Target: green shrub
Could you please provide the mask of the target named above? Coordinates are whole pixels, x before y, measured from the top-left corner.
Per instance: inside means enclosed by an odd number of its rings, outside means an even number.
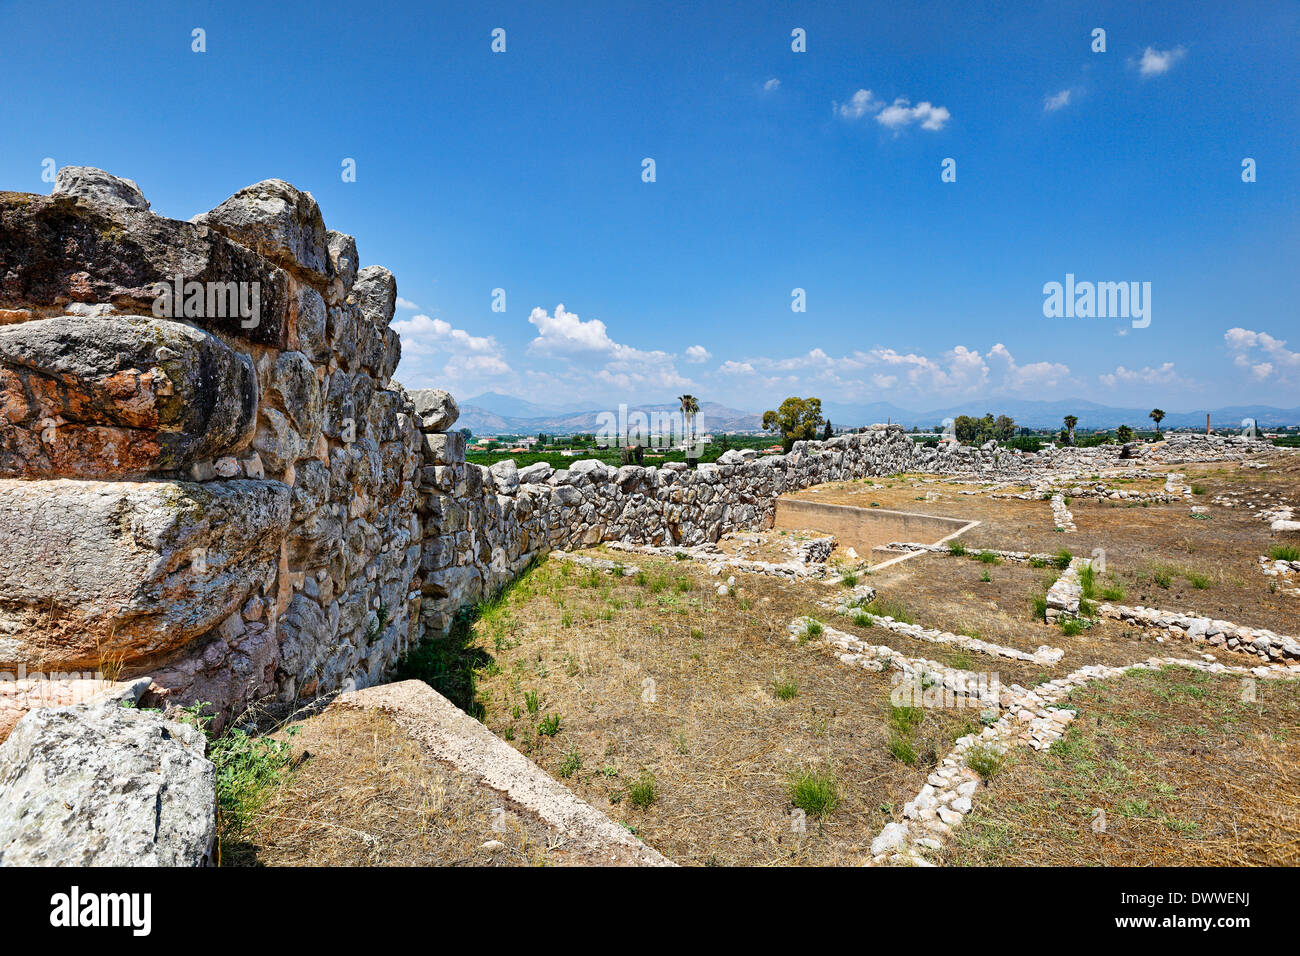
[[[267,736],[254,736],[239,728],[231,728],[215,738],[207,731],[213,717],[202,712],[211,705],[207,702],[199,702],[184,709],[181,719],[199,728],[208,738],[207,756],[214,766],[219,839],[222,845],[237,850],[249,825],[269,797],[271,789],[292,767],[291,742]],[[301,727],[295,725],[286,730],[289,737],[296,735]]]
[[[910,739],[896,734],[891,736],[888,747],[890,754],[903,763],[912,766],[917,762],[918,756],[914,746]]]
[[[1078,576],[1083,597],[1087,598],[1091,598],[1095,595],[1096,589],[1096,572],[1094,567],[1090,564],[1081,567]]]
[[[974,746],[967,750],[965,757],[965,764],[985,779],[993,777],[1002,769],[1004,756],[990,745],[981,743]]]
[[[781,700],[790,700],[796,697],[798,693],[798,682],[793,678],[777,677],[773,683],[774,692],[777,698]]]
[[[829,769],[821,771],[799,771],[792,773],[789,785],[791,802],[806,813],[815,816],[827,816],[841,803],[838,788],[833,774]]]
[[[557,770],[558,777],[567,778],[572,776],[581,766],[581,760],[580,756],[576,750],[567,753]]]
[[[906,607],[900,602],[887,600],[878,596],[863,608],[876,617],[891,617],[896,621],[909,624],[914,623]]]
[[[1033,596],[1031,601],[1034,619],[1043,620],[1046,618],[1047,602],[1045,593],[1040,593]]]
[[[561,723],[561,717],[557,714],[549,714],[542,718],[538,725],[537,730],[538,736],[554,737],[558,733]]]
[[[628,787],[628,798],[633,805],[643,809],[648,807],[657,799],[657,786],[653,774],[648,771],[642,771],[640,778]]]
[[[1290,545],[1275,545],[1269,548],[1269,557],[1275,561],[1300,561],[1300,546]]]
[[[890,727],[899,733],[908,734],[924,720],[924,711],[921,707],[902,705],[895,705],[891,703],[888,720]]]

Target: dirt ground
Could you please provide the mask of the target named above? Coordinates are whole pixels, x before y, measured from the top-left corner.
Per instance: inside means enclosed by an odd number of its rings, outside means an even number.
[[[475,648],[493,659],[479,671],[477,694],[487,725],[596,806],[679,864],[851,864],[863,862],[872,836],[918,788],[956,738],[978,726],[978,710],[930,710],[906,734],[911,764],[890,752],[890,675],[846,667],[820,646],[789,641],[785,625],[803,610],[828,615],[812,603],[827,586],[746,574],[737,594],[717,595],[718,582],[697,563],[635,557],[644,574],[619,580],[552,560],[534,571],[475,625]],[[800,771],[828,774],[839,803],[826,815],[806,811],[802,833],[792,800],[791,781]]]
[[[948,865],[1120,866],[1189,865],[1295,865],[1300,862],[1300,693],[1294,681],[1256,681],[1253,702],[1243,700],[1243,679],[1169,667],[1160,671],[1132,672],[1119,679],[1091,684],[1076,691],[1067,701],[1079,709],[1080,719],[1044,754],[1019,749],[1010,753],[1007,767],[976,795],[974,809],[945,848],[943,859]]]
[[[1197,493],[1190,500],[1167,504],[1140,504],[1079,498],[1068,502],[1078,531],[1071,533],[1058,532],[1047,501],[989,498],[987,487],[974,496],[957,492],[982,488],[978,485],[941,482],[914,476],[825,485],[816,500],[846,504],[878,502],[881,507],[981,521],[957,540],[969,547],[1056,553],[1063,548],[1076,555],[1090,557],[1099,549],[1104,552],[1107,571],[1124,596],[1115,602],[1208,616],[1289,634],[1299,631],[1300,603],[1260,572],[1257,559],[1275,545],[1300,545],[1300,532],[1271,532],[1268,522],[1255,515],[1264,508],[1290,504],[1300,512],[1300,455],[1279,456],[1267,469],[1246,469],[1235,463],[1178,466]],[[1233,497],[1242,503],[1231,507],[1214,500]],[[1100,480],[1112,487],[1129,487],[1104,476]],[[1192,506],[1206,509],[1206,517],[1193,517]],[[896,566],[899,570],[924,559],[915,557]],[[934,592],[911,575],[921,589]],[[927,492],[941,497],[926,502]]]
[[[956,739],[991,718],[970,707],[893,707],[894,675],[842,664],[823,640],[790,641],[788,623],[806,615],[874,644],[1026,688],[1090,664],[1127,665],[1155,656],[1199,658],[1208,650],[1224,665],[1256,666],[1258,657],[1189,643],[1110,620],[1096,620],[1075,635],[1043,621],[1041,601],[1059,568],[927,552],[873,572],[795,580],[728,570],[712,577],[704,561],[593,550],[640,571],[618,578],[553,558],[536,566],[403,675],[421,676],[583,798],[677,863],[692,865],[850,865],[867,861],[870,841],[917,792]],[[1016,750],[976,795],[975,810],[942,854],[947,864],[1275,864],[1300,862],[1300,683],[1258,681],[1256,702],[1241,701],[1241,680],[1179,669],[1091,684],[1069,698],[1081,716],[1047,753]],[[1229,464],[1179,466],[1196,494],[1168,505],[1071,499],[1077,533],[1058,532],[1047,500],[990,498],[991,486],[904,476],[829,485],[799,493],[813,500],[977,520],[958,540],[967,546],[1106,557],[1097,600],[1214,616],[1295,636],[1300,602],[1259,571],[1257,558],[1275,544],[1300,544],[1300,535],[1273,533],[1260,511],[1300,505],[1300,456],[1291,455],[1256,470]],[[502,797],[427,759],[380,716],[326,713],[307,722],[296,746],[310,754],[268,803],[248,857],[258,863],[564,864],[578,862],[544,823],[521,813],[504,835],[490,825]],[[855,582],[876,589],[869,611],[1031,652],[1044,644],[1065,651],[1054,665],[1016,661],[898,634],[831,608]],[[795,541],[825,528],[723,540],[723,552],[782,562]],[[1162,491],[1163,479],[1100,477],[1109,487]],[[1091,828],[1098,807],[1106,812],[1106,832]],[[839,539],[833,565],[855,543]]]
[[[296,724],[301,731],[292,738],[297,768],[285,776],[261,807],[244,845],[226,849],[223,865],[293,866],[475,866],[576,865],[594,862],[568,851],[565,840],[554,828],[493,790],[425,755],[387,716],[355,709],[332,709]]]

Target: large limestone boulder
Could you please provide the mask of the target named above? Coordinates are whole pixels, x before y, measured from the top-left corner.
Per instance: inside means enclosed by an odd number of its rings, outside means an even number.
[[[235,453],[249,443],[256,420],[257,384],[251,360],[209,333],[174,321],[136,317],[85,317],[72,315],[36,320],[0,328],[0,476],[99,478],[141,476]]]
[[[134,181],[117,177],[97,168],[81,166],[64,166],[57,171],[52,193],[84,197],[96,202],[124,205],[148,211],[150,204]]]
[[[0,479],[0,665],[37,661],[44,668],[104,669],[106,665],[168,652],[205,633],[240,609],[253,592],[274,576],[291,509],[289,487],[276,481],[238,480],[203,483]]]
[[[126,693],[107,694],[80,705],[38,709],[26,715],[0,747],[0,866],[197,866],[209,863],[215,839],[215,768],[205,757],[206,738],[195,726],[166,720],[158,713],[129,707],[149,684],[147,678],[133,684]]]
[[[253,249],[290,272],[302,272],[318,283],[328,282],[330,271],[329,243],[322,215],[314,197],[282,180],[271,179],[243,188],[209,212],[195,217],[194,222],[211,227],[239,244]]]
[[[175,317],[174,298],[160,300],[159,283],[198,283],[203,290],[202,308],[195,308],[200,299],[191,298],[183,317],[206,329],[280,349],[286,346],[288,327],[289,297],[288,276],[256,253],[203,226],[168,219],[128,205],[90,201],[70,194],[38,195],[0,191],[0,323],[43,317],[52,306],[71,312],[73,303],[99,303],[123,312],[153,315],[157,303],[162,316]],[[251,298],[256,283],[257,319],[243,317],[219,291],[232,287]]]
[[[455,398],[448,392],[442,389],[418,389],[408,393],[415,407],[415,412],[419,417],[422,430],[430,432],[445,432],[453,426],[459,417],[459,409]]]
[[[327,230],[327,247],[328,255],[334,274],[342,283],[345,291],[350,289],[356,278],[358,267],[358,253],[354,237],[334,230]]]
[[[394,314],[396,302],[396,281],[392,272],[382,266],[367,266],[358,272],[350,294],[347,300],[358,307],[363,315],[378,327],[387,328]]]

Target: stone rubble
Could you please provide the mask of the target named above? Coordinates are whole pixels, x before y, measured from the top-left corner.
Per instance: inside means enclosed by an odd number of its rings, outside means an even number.
[[[550,556],[558,560],[571,563],[607,574],[618,576],[632,576],[640,571],[638,567],[595,557],[570,553],[560,550],[550,552]]]
[[[624,541],[606,542],[608,548],[627,552],[685,558],[703,563],[714,577],[727,568],[758,574],[799,579],[821,579],[831,573],[826,563],[835,546],[834,538],[822,536],[805,541],[796,541],[787,549],[791,556],[788,561],[778,563],[746,558],[741,550],[735,555],[726,554],[713,542],[687,547],[671,547],[631,544]],[[744,538],[744,535],[730,534],[724,538]],[[758,535],[747,536],[757,542]]]
[[[989,682],[979,673],[951,668],[937,662],[920,658],[910,658],[884,645],[874,645],[827,625],[821,624],[824,645],[837,650],[836,656],[843,663],[874,671],[898,670],[907,680],[917,682],[921,688],[940,687],[955,697],[969,700],[974,707],[995,709],[999,707],[1000,685]],[[789,639],[796,642],[810,638],[809,625],[813,623],[811,618],[796,618],[788,627]]]
[[[1070,532],[1077,531],[1072,515],[1067,506],[1063,496],[1058,493],[1051,497],[1050,502],[1057,531]]]
[[[1021,661],[1050,665],[1062,659],[1064,650],[1042,644],[1033,654],[1015,648],[1007,647],[965,635],[952,633],[894,620],[892,617],[872,614],[863,610],[861,606],[872,599],[856,597],[842,597],[833,604],[823,604],[844,616],[851,617],[864,612],[871,618],[873,626],[920,640],[952,646],[968,650]]]
[[[1205,616],[1173,612],[1139,606],[1133,607],[1103,603],[1097,607],[1097,615],[1142,628],[1158,629],[1168,635],[1211,647],[1223,647],[1241,652],[1254,654],[1268,661],[1279,662],[1300,660],[1300,641],[1293,637],[1278,634],[1266,628],[1254,628]]]
[[[1075,689],[1091,682],[1117,677],[1132,669],[1158,669],[1173,665],[1218,674],[1237,674],[1265,679],[1300,679],[1300,666],[1282,667],[1276,665],[1246,668],[1183,659],[1155,657],[1126,667],[1090,665],[1027,690],[1014,685],[1003,699],[1004,714],[980,732],[959,738],[915,798],[903,805],[904,820],[888,823],[871,843],[869,865],[935,865],[925,854],[940,849],[943,842],[972,810],[982,777],[966,763],[973,750],[980,747],[1001,755],[1017,745],[1043,751],[1063,735],[1077,715],[1075,710],[1055,706]]]
[[[1300,596],[1300,568],[1300,561],[1274,560],[1266,556],[1260,555],[1258,561],[1261,573],[1268,577],[1275,578],[1279,582],[1278,586],[1286,593],[1296,596]]]
[[[1091,565],[1090,559],[1074,557],[1057,580],[1048,590],[1046,596],[1046,622],[1057,623],[1066,618],[1078,618],[1082,599],[1082,586],[1079,575],[1082,569]]]
[[[983,554],[991,554],[1003,560],[1018,563],[1032,563],[1049,564],[1057,559],[1052,554],[988,548],[968,548],[960,556],[976,558]],[[881,547],[888,550],[924,552],[948,555],[953,553],[951,544],[930,544],[915,542],[889,542]]]

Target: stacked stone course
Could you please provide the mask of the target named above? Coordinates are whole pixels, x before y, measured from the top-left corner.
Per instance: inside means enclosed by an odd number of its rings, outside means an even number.
[[[64,167],[52,195],[0,194],[0,670],[85,671],[153,677],[146,703],[212,701],[222,719],[267,696],[290,700],[380,678],[414,635],[412,586],[421,551],[415,484],[419,437],[404,390],[391,382],[401,344],[390,324],[397,289],[391,272],[376,266],[358,270],[355,241],[326,228],[314,198],[277,179],[250,186],[190,223],[157,216],[134,184],[88,168]],[[257,285],[258,311],[248,317],[208,308],[208,283]],[[158,286],[177,283],[200,290],[191,308],[157,308]]]

